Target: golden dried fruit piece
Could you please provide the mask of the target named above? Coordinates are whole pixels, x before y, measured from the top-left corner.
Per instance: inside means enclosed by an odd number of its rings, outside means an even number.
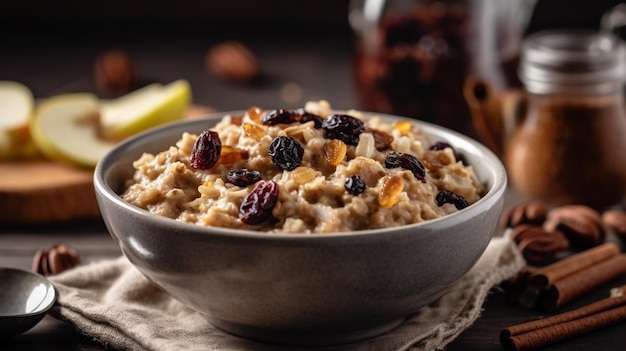
[[[403,135],[407,135],[409,134],[411,130],[413,125],[411,121],[407,120],[402,120],[404,121],[400,121],[396,122],[393,128],[398,131]]]
[[[238,161],[245,159],[249,157],[248,151],[240,148],[229,146],[222,146],[220,157],[219,156],[218,164],[232,164]]]
[[[246,113],[251,120],[258,124],[261,124],[261,120],[265,110],[257,106],[251,106],[246,112]]]
[[[399,201],[401,193],[404,189],[404,182],[401,177],[393,175],[388,175],[381,179],[380,192],[378,193],[377,200],[380,206],[385,207],[391,207]]]
[[[313,169],[309,167],[306,167],[302,166],[295,169],[291,172],[290,171],[290,176],[293,180],[296,183],[300,185],[305,184],[311,181],[316,177],[318,173]]]
[[[248,123],[244,123],[243,122],[242,127],[244,131],[244,135],[248,137],[252,138],[256,140],[260,140],[262,137],[266,135],[266,131],[261,127]]]
[[[347,148],[346,144],[342,141],[338,139],[334,139],[325,143],[323,147],[323,155],[330,165],[336,166],[340,164],[344,159],[346,154]]]

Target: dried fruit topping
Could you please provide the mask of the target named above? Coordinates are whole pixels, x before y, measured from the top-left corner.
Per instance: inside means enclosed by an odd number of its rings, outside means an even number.
[[[365,126],[364,122],[352,116],[340,114],[333,114],[324,119],[322,126],[324,130],[324,137],[328,139],[339,139],[349,145],[357,145],[359,141],[359,136],[365,130]]]
[[[359,175],[352,175],[351,177],[347,178],[344,184],[345,188],[347,192],[353,195],[358,195],[365,191],[366,187],[366,185],[362,179]]]
[[[268,181],[260,180],[253,190],[245,197],[240,207],[239,214],[239,219],[243,222],[250,225],[259,224],[271,218],[272,216],[272,211],[277,202],[279,191],[279,187],[277,183],[273,181]]]
[[[195,142],[190,157],[190,167],[197,169],[209,169],[215,165],[220,157],[222,146],[221,141],[217,132],[209,130],[203,131]]]
[[[262,137],[266,135],[266,134],[265,130],[261,127],[260,126],[248,123],[243,123],[242,126],[244,133],[245,136],[252,138],[256,140],[260,140]]]
[[[294,111],[295,114],[300,116],[299,119],[300,123],[306,123],[310,121],[314,121],[315,128],[321,128],[324,120],[324,118],[318,115],[311,113],[307,112],[304,108],[299,108]]]
[[[243,120],[243,116],[241,115],[233,115],[229,118],[231,119],[231,124],[236,125],[241,125]]]
[[[261,118],[263,114],[264,110],[261,108],[256,106],[252,106],[246,112],[249,118],[253,121],[257,123],[261,123]]]
[[[425,168],[421,162],[414,156],[410,154],[399,152],[391,151],[387,156],[385,160],[385,166],[388,168],[397,168],[399,167],[411,171],[415,177],[417,179],[425,183],[425,175],[426,173]]]
[[[290,173],[290,177],[296,184],[300,185],[305,184],[311,181],[318,175],[317,171],[309,167],[298,167]]]
[[[413,124],[412,122],[407,120],[406,120],[395,122],[394,129],[399,131],[402,135],[406,135],[410,133]]]
[[[377,198],[379,205],[383,207],[390,207],[397,203],[400,199],[400,195],[404,189],[404,182],[401,177],[393,175],[388,175],[382,178],[382,183]]]
[[[249,158],[249,154],[247,150],[235,147],[229,146],[223,146],[221,152],[219,160],[218,160],[220,164],[232,164],[238,161]]]
[[[452,150],[456,160],[458,161],[462,161],[465,163],[456,151],[454,147],[452,147],[449,143],[442,141],[438,141],[433,144],[429,149],[429,150],[438,151],[443,150],[447,148],[449,148]]]
[[[390,134],[383,131],[378,130],[374,129],[369,129],[368,132],[369,132],[373,135],[375,143],[375,148],[379,151],[383,151],[389,149],[394,139],[394,137]]]
[[[294,123],[295,122],[299,122],[300,116],[287,109],[277,109],[268,111],[262,116],[261,123],[265,125],[286,124]]]
[[[278,136],[270,144],[268,153],[271,158],[273,163],[281,169],[290,171],[301,165],[303,154],[304,156],[304,150],[302,146],[295,138],[284,136]]]
[[[459,210],[469,206],[469,204],[465,198],[460,195],[448,190],[444,189],[439,192],[436,196],[436,201],[438,206],[442,206],[446,203],[452,204]]]
[[[323,156],[327,160],[329,164],[335,166],[340,164],[344,159],[346,154],[347,148],[346,144],[342,141],[337,139],[333,139],[325,143],[322,150]]]
[[[227,182],[238,186],[243,187],[253,184],[260,180],[261,180],[261,176],[260,172],[252,170],[247,169],[243,168],[245,169],[240,169],[230,170],[227,174],[226,180]]]
[[[320,116],[308,112],[303,108],[298,108],[300,109],[292,110],[283,109],[271,110],[264,114],[260,122],[265,125],[285,124],[296,123],[296,122],[303,123],[313,121],[315,125],[315,128],[321,128],[324,119]]]

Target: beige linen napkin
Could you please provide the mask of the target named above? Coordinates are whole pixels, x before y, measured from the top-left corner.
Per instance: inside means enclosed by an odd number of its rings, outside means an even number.
[[[279,346],[252,341],[230,335],[212,326],[198,313],[186,307],[161,291],[151,283],[123,257],[84,265],[50,278],[59,293],[58,300],[50,313],[57,318],[68,320],[84,333],[111,347],[126,350],[186,350],[293,350],[299,348]],[[525,263],[508,236],[492,238],[486,251],[469,273],[465,276],[447,293],[393,330],[379,337],[355,343],[332,347],[333,350],[347,351],[358,350],[441,350],[478,318],[484,301],[491,287],[516,273]],[[321,350],[326,348],[306,347],[307,351]]]

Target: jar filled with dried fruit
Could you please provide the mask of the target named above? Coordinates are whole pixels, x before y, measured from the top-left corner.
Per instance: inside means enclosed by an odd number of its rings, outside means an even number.
[[[349,21],[355,33],[354,75],[356,104],[361,109],[394,114],[432,122],[456,130],[471,136],[475,136],[469,109],[463,95],[464,82],[469,76],[478,77],[499,88],[505,88],[518,82],[515,72],[522,36],[536,0],[352,0],[350,4]]]
[[[506,164],[511,181],[522,194],[534,199],[542,200],[554,205],[584,204],[597,208],[603,208],[620,202],[626,193],[626,117],[623,88],[626,80],[626,50],[624,42],[609,34],[579,30],[555,30],[536,33],[528,37],[524,42],[520,67],[520,77],[526,89],[526,112],[522,114],[506,148]]]

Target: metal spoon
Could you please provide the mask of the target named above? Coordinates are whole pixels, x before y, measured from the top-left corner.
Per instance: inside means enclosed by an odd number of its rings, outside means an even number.
[[[25,270],[13,268],[0,268],[0,339],[5,339],[26,332],[42,320],[45,315],[55,302],[57,295],[53,285],[46,278],[41,275]]]

